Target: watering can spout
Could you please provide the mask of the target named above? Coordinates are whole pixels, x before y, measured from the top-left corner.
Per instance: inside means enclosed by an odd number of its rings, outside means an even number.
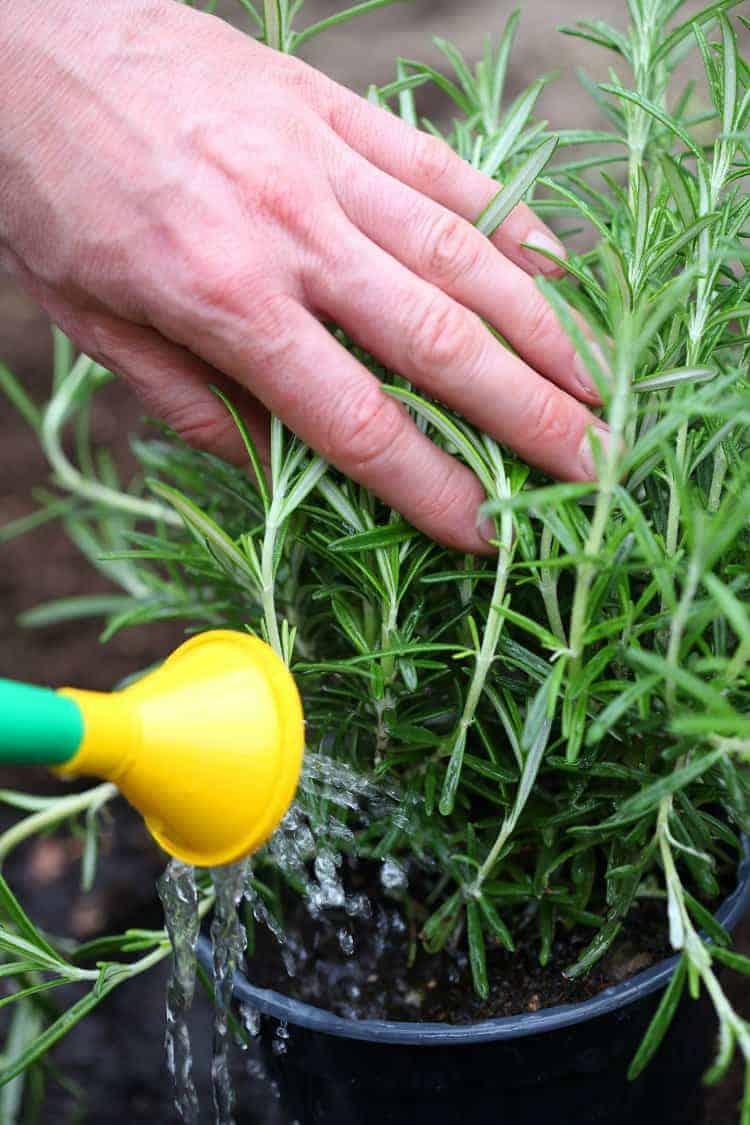
[[[160,667],[123,690],[110,694],[67,689],[55,692],[0,680],[0,760],[44,762],[66,777],[92,775],[113,782],[143,816],[152,834],[170,855],[198,866],[217,866],[238,860],[259,848],[274,831],[292,801],[301,769],[304,744],[304,721],[298,691],[285,664],[268,645],[249,635],[228,631],[202,633],[178,648]]]

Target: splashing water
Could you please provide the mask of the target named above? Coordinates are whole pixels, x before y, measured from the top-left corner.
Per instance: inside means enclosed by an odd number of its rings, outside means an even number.
[[[247,1002],[240,1005],[240,1014],[245,1032],[252,1040],[259,1036],[261,1028],[261,1015],[257,1008]]]
[[[288,1048],[289,1031],[287,1021],[281,1020],[277,1025],[272,1046],[273,1054],[280,1055],[285,1054]]]
[[[175,1091],[175,1106],[183,1121],[190,1125],[197,1125],[199,1117],[199,1106],[192,1073],[192,1054],[187,1017],[194,997],[196,973],[196,961],[195,950],[199,926],[194,868],[173,859],[157,884],[164,911],[167,930],[172,944],[173,953],[166,994],[166,1025],[165,1042],[168,1067],[173,1079]]]
[[[377,805],[386,800],[397,802],[403,800],[403,795],[389,788],[381,781],[376,781],[371,777],[358,771],[352,766],[325,755],[327,754],[307,750],[305,755],[300,784],[303,793],[331,800],[338,805],[356,810],[361,809],[363,801]]]
[[[355,951],[355,942],[352,933],[343,927],[338,930],[338,939],[339,945],[343,953],[348,957],[353,956]]]
[[[269,852],[276,866],[299,887],[312,917],[320,918],[326,910],[343,908],[350,917],[367,919],[371,916],[371,904],[364,893],[347,893],[342,875],[343,851],[355,851],[356,836],[351,826],[343,821],[332,811],[332,807],[344,810],[345,817],[356,813],[359,822],[368,817],[387,817],[391,825],[408,832],[411,812],[404,804],[404,795],[390,790],[384,783],[359,772],[353,767],[320,753],[306,751],[298,797],[269,843]],[[408,882],[405,870],[393,860],[383,864],[382,886],[391,891],[403,890]],[[267,918],[266,923],[282,945],[287,940],[280,928]],[[287,953],[285,961],[290,972]]]
[[[408,832],[411,811],[403,796],[390,791],[385,785],[322,753],[307,752],[298,797],[267,846],[266,858],[298,889],[311,917],[324,922],[328,909],[356,920],[373,920],[373,908],[368,896],[360,891],[348,892],[344,880],[344,852],[355,852],[356,836],[351,824],[360,825],[375,817],[388,819],[389,824]],[[288,935],[265,900],[248,861],[210,870],[216,898],[210,932],[213,954],[214,1000],[213,1060],[210,1068],[216,1125],[235,1125],[233,1089],[229,1066],[230,1022],[233,976],[246,948],[246,932],[238,910],[243,899],[247,899],[255,921],[266,927],[278,943],[286,972],[292,977],[309,963],[309,951],[296,939]],[[198,898],[194,868],[173,860],[158,883],[173,951],[172,967],[167,990],[167,1062],[175,1084],[175,1105],[183,1121],[191,1125],[199,1122],[199,1105],[194,1083],[187,1015],[195,993],[196,965],[195,949],[199,929]],[[380,882],[386,892],[398,896],[407,884],[407,871],[392,858],[382,862]],[[239,1013],[245,1034],[244,1045],[259,1035],[261,1020],[256,1009],[243,1005]],[[355,940],[352,931],[338,922],[336,932],[339,948],[347,959],[355,955]],[[272,1046],[274,1054],[285,1054],[289,1032],[285,1024],[277,1026]],[[249,1051],[246,1069],[256,1078],[254,1057]]]
[[[404,889],[407,885],[407,876],[405,870],[398,862],[391,858],[387,858],[382,865],[380,876],[381,884],[386,891],[394,891]]]

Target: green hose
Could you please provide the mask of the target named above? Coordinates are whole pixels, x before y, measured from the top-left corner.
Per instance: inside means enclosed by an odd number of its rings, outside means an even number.
[[[81,712],[76,702],[52,690],[0,678],[0,763],[11,763],[27,765],[59,765],[67,761],[75,754],[83,738],[84,726]]]

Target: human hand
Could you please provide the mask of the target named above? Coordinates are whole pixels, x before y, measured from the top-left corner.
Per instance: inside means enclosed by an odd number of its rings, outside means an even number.
[[[210,384],[226,385],[265,456],[269,410],[338,468],[366,486],[432,537],[463,550],[488,550],[475,516],[484,492],[468,469],[429,441],[368,371],[336,341],[320,321],[333,321],[382,362],[551,474],[569,480],[591,480],[596,473],[587,434],[591,425],[606,444],[606,427],[584,405],[598,402],[595,388],[531,275],[555,272],[549,260],[522,247],[523,242],[563,251],[530,209],[519,205],[491,241],[471,226],[498,187],[441,143],[366,102],[299,61],[271,51],[218,20],[165,0],[19,0],[0,15],[0,43],[5,64],[0,100],[0,244],[5,261],[77,346],[131,383],[151,410],[191,443],[239,462],[244,450]],[[481,319],[493,325],[520,353],[517,359],[496,341]]]

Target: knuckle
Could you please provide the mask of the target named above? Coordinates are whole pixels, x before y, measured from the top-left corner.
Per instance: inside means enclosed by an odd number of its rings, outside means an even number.
[[[350,137],[361,122],[362,115],[360,99],[350,96],[349,92],[337,87],[332,93],[328,92],[329,96],[325,97],[321,106],[321,115],[332,131],[342,138]]]
[[[287,90],[304,97],[310,93],[312,84],[310,75],[304,65],[297,60],[291,59],[280,69],[279,74]]]
[[[240,292],[246,293],[246,287],[242,278],[242,271],[229,263],[193,250],[190,254],[184,270],[183,281],[191,303],[196,305],[198,309],[222,312],[235,312],[237,308],[237,300]]]
[[[304,300],[309,308],[327,307],[330,302],[339,298],[343,287],[354,287],[362,283],[365,277],[353,248],[350,226],[342,222],[340,216],[321,205],[318,209],[318,220],[316,229],[308,239],[302,252],[297,256],[295,278],[301,288]]]
[[[236,333],[238,323],[249,323],[252,329],[252,345],[262,350],[273,351],[284,345],[286,340],[285,321],[290,298],[270,285],[262,263],[233,260],[227,256],[191,244],[173,272],[173,285],[169,300],[159,314],[160,318],[170,313],[180,327],[189,322],[198,326],[202,335],[208,338],[224,339],[229,331]]]
[[[284,157],[284,152],[297,151],[296,143],[287,141],[283,151],[272,157],[264,158],[262,168],[258,168],[253,178],[247,200],[247,207],[255,218],[266,222],[274,229],[283,231],[285,235],[298,243],[306,244],[314,239],[321,205],[325,196],[315,160],[305,156],[302,173],[306,181],[306,191],[301,191],[290,174],[289,163]],[[295,132],[298,140],[307,127],[293,122],[286,127]]]
[[[332,452],[332,459],[345,463],[345,471],[353,475],[389,457],[403,427],[403,414],[398,405],[384,394],[378,385],[366,382],[363,388],[350,395],[343,415],[336,412],[330,423],[328,435],[328,447]]]
[[[543,349],[552,345],[559,347],[561,333],[558,321],[550,305],[535,287],[525,315],[524,336],[531,347]]]
[[[466,500],[466,489],[459,486],[454,469],[449,467],[437,481],[433,481],[430,488],[424,491],[420,499],[418,515],[424,523],[430,526],[446,526],[452,523],[457,512],[463,516]]]
[[[284,100],[274,99],[263,103],[264,117],[249,141],[244,123],[233,114],[220,118],[208,113],[185,126],[184,145],[192,161],[198,161],[211,169],[224,195],[224,205],[251,214],[252,218],[297,231],[303,223],[307,230],[311,223],[309,193],[314,190],[314,155],[321,142],[314,116],[305,112],[292,112]],[[191,204],[200,213],[208,212],[210,221],[221,226],[224,216],[202,198]],[[301,192],[291,169],[300,167],[303,162],[307,192]]]
[[[321,224],[320,236],[315,245],[309,248],[301,267],[302,280],[314,290],[331,295],[340,293],[343,279],[353,280],[357,275],[352,258],[351,242],[346,233],[327,228],[327,224]]]
[[[254,211],[274,219],[282,220],[288,214],[296,215],[296,200],[293,193],[289,192],[288,180],[282,161],[274,157],[264,158],[262,170],[260,168],[252,186],[252,206]],[[290,193],[293,197],[290,201]]]
[[[226,447],[233,433],[233,422],[222,413],[217,412],[213,402],[188,400],[183,403],[176,404],[161,412],[165,423],[184,441],[190,446],[208,452],[219,452]]]
[[[530,446],[543,445],[564,445],[572,435],[572,424],[571,411],[562,393],[548,383],[541,382],[539,386],[529,397],[526,402],[524,433],[527,442]]]
[[[220,315],[236,313],[239,297],[254,280],[247,263],[235,252],[228,252],[221,238],[203,238],[199,227],[171,231],[162,255],[167,257],[169,282],[154,295],[150,304],[156,305],[157,299],[162,311],[171,311],[179,317],[211,322]],[[145,270],[152,270],[156,251],[152,249],[149,255],[145,257],[141,272],[145,285],[149,280]]]
[[[411,361],[417,369],[431,368],[448,369],[466,364],[472,353],[472,322],[467,312],[458,305],[440,295],[432,298],[415,316],[413,330],[409,335],[408,350]]]
[[[257,153],[253,152],[246,137],[246,122],[234,108],[207,108],[185,115],[185,120],[178,122],[177,150],[184,164],[182,181],[176,193],[174,182],[168,175],[158,187],[162,200],[162,212],[176,194],[176,203],[190,209],[193,219],[206,215],[218,220],[227,208],[235,205],[240,186],[252,177],[257,161]],[[267,123],[263,122],[252,139],[264,154],[264,162],[273,158],[272,135]],[[184,212],[178,216],[180,228],[187,217]],[[205,191],[208,176],[213,190]]]
[[[122,349],[119,335],[107,318],[95,317],[78,320],[76,327],[78,331],[73,332],[77,342],[89,357],[106,369],[116,374],[121,374],[123,366],[121,353]],[[69,321],[68,327],[72,327]]]
[[[284,117],[280,124],[283,141],[289,150],[308,152],[316,146],[317,140],[317,132],[314,128],[312,119],[303,114],[293,114]]]
[[[464,276],[472,274],[479,264],[482,246],[473,236],[474,232],[466,222],[457,216],[449,215],[442,216],[435,222],[426,242],[426,265],[430,275],[443,284],[453,284]]]
[[[333,85],[330,80],[304,61],[288,54],[282,54],[279,59],[274,59],[274,64],[277,75],[288,91],[302,100],[308,106],[312,106],[322,112],[325,108]]]
[[[413,166],[418,184],[425,187],[434,187],[441,183],[453,167],[455,159],[455,155],[450,147],[441,139],[428,134],[418,133],[416,138],[413,159]]]
[[[252,313],[252,326],[254,349],[266,359],[282,360],[293,353],[297,345],[295,334],[292,327],[296,320],[297,305],[291,296],[283,292],[267,291],[259,288],[249,302]]]

